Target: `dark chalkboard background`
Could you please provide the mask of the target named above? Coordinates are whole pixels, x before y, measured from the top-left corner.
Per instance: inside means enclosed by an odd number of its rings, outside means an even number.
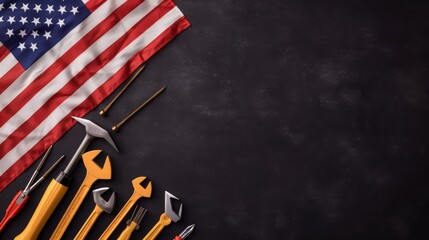
[[[154,188],[152,199],[137,202],[150,210],[142,222],[142,229],[133,233],[133,239],[142,239],[163,212],[164,189],[180,197],[184,204],[183,219],[167,227],[157,239],[171,239],[189,224],[196,223],[197,227],[191,239],[428,239],[429,209],[428,175],[429,159],[427,134],[429,122],[428,76],[429,52],[428,19],[429,5],[423,1],[404,1],[400,4],[389,1],[275,1],[245,0],[192,1],[176,0],[177,4],[190,20],[192,26],[150,60],[147,68],[104,119],[98,115],[99,107],[85,117],[108,129],[164,84],[168,85],[167,91],[116,133],[111,133],[121,152],[117,153],[106,143],[100,140],[93,142],[89,149],[102,149],[111,155],[114,169],[112,182],[99,181],[93,187],[110,186],[119,193],[115,215],[132,193],[131,180],[144,174],[153,180]],[[20,233],[28,221],[49,181],[45,181],[32,195],[26,208],[1,235],[0,239],[10,239]],[[75,171],[73,184],[39,238],[48,239],[84,177],[84,167],[81,163]],[[83,137],[84,128],[76,124],[54,147],[49,163],[64,152],[69,159]],[[23,188],[35,169],[34,165],[0,194],[1,215],[17,190]],[[93,208],[92,196],[88,195],[66,235],[72,239]],[[88,237],[95,240],[112,219],[113,215],[102,214]],[[102,105],[111,100],[111,95]]]

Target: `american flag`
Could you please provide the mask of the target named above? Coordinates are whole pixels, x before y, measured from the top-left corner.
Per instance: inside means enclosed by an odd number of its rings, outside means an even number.
[[[0,185],[0,192],[39,157],[47,148],[61,137],[75,123],[71,116],[83,116],[95,107],[132,73],[135,69],[191,24],[171,0],[38,0],[10,1],[0,0]]]

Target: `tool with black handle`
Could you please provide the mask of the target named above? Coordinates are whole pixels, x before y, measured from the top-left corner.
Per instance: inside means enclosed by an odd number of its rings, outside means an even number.
[[[23,232],[14,238],[16,240],[35,240],[51,215],[61,200],[68,189],[68,186],[71,179],[71,174],[79,161],[82,154],[90,143],[94,137],[103,138],[118,151],[113,141],[107,131],[90,121],[82,118],[72,117],[78,122],[85,126],[86,132],[85,138],[80,145],[64,171],[59,174],[57,178],[52,180],[48,186],[33,215]]]

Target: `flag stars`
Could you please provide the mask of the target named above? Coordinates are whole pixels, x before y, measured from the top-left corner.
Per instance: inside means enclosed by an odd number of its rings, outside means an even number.
[[[40,11],[42,11],[41,6],[41,4],[35,4],[35,7],[32,9],[38,13]]]
[[[4,22],[3,17],[4,16],[0,16],[0,22]]]
[[[49,26],[53,24],[52,19],[53,18],[46,18],[46,19],[44,23],[45,24],[49,27]]]
[[[74,15],[78,13],[79,13],[78,8],[79,7],[72,7],[72,10],[69,11],[73,13],[73,15]]]
[[[34,52],[37,48],[38,50],[37,44],[38,43],[31,43],[30,49]]]
[[[0,11],[4,9],[5,7],[4,8],[4,3],[0,3]]]
[[[46,11],[50,12],[48,13],[50,14],[54,11],[56,10],[53,9],[53,5],[47,5],[47,7]]]
[[[25,30],[20,30],[20,33],[18,35],[22,37],[20,38],[24,38],[27,34]]]
[[[25,44],[26,43],[19,43],[19,46],[17,48],[21,50],[21,53],[25,48],[26,50]]]
[[[7,29],[6,35],[10,36],[9,37],[9,38],[14,35],[13,30],[14,29]]]
[[[65,6],[60,6],[58,12],[61,12],[61,16],[62,15],[66,12],[67,12],[65,8]]]
[[[30,9],[28,6],[29,4],[28,3],[26,4],[23,3],[21,9],[25,12]]]
[[[17,9],[16,4],[17,3],[11,3],[9,7],[9,9],[13,10],[12,11],[12,12]]]
[[[65,25],[64,20],[65,19],[59,19],[57,23],[57,25],[59,25],[61,27]]]
[[[36,27],[39,23],[40,25],[40,18],[34,18],[33,16],[33,20],[32,22]]]
[[[52,37],[51,34],[51,32],[49,31],[45,31],[45,34],[42,36],[46,38],[46,40],[47,40]]]
[[[21,17],[19,21],[20,22],[21,22],[23,26],[25,23],[28,23],[27,18],[28,17]]]
[[[35,38],[39,36],[38,31],[39,30],[32,30],[32,33],[29,35],[31,35]]]
[[[11,24],[15,22],[15,16],[9,16],[7,21]]]

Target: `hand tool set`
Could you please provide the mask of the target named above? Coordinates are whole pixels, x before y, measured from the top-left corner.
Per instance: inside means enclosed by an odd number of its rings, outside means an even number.
[[[103,138],[117,151],[119,152],[108,132],[94,123],[86,119],[73,117],[76,121],[85,126],[86,135],[66,167],[56,178],[51,180],[31,218],[22,232],[13,239],[18,240],[33,240],[37,239],[41,231],[67,191],[71,180],[72,173],[81,158],[86,169],[86,176],[50,238],[52,240],[63,239],[68,227],[95,181],[99,180],[110,180],[112,176],[111,158],[107,155],[102,168],[93,160],[103,151],[94,150],[83,153],[94,138]],[[99,240],[105,240],[110,239],[112,234],[140,198],[150,198],[152,193],[152,182],[148,180],[146,176],[141,176],[132,180],[133,193],[99,238]],[[15,196],[6,211],[6,215],[0,223],[0,232],[4,229],[5,225],[22,209],[29,199],[29,194],[59,163],[64,157],[63,155],[40,179],[33,183],[40,169],[44,163],[52,148],[52,145],[45,154],[24,190],[20,190]],[[87,235],[99,216],[103,212],[111,213],[115,204],[116,194],[112,193],[108,201],[104,200],[101,195],[107,191],[109,187],[104,187],[93,190],[93,196],[95,207],[76,235],[75,240],[85,239]],[[181,201],[176,197],[165,190],[164,212],[160,216],[159,220],[142,240],[152,240],[156,238],[164,227],[181,219],[183,203],[181,203],[178,211],[173,210],[172,201]],[[137,205],[130,219],[126,222],[127,226],[122,232],[118,239],[129,239],[134,231],[140,229],[140,222],[148,210]],[[166,89],[164,86],[153,95],[127,117],[111,129],[115,131],[136,113]],[[107,111],[137,76],[145,67],[144,65],[137,69],[131,79],[109,105],[101,111],[99,115],[105,115]],[[184,240],[193,230],[195,225],[191,225],[173,240]]]

